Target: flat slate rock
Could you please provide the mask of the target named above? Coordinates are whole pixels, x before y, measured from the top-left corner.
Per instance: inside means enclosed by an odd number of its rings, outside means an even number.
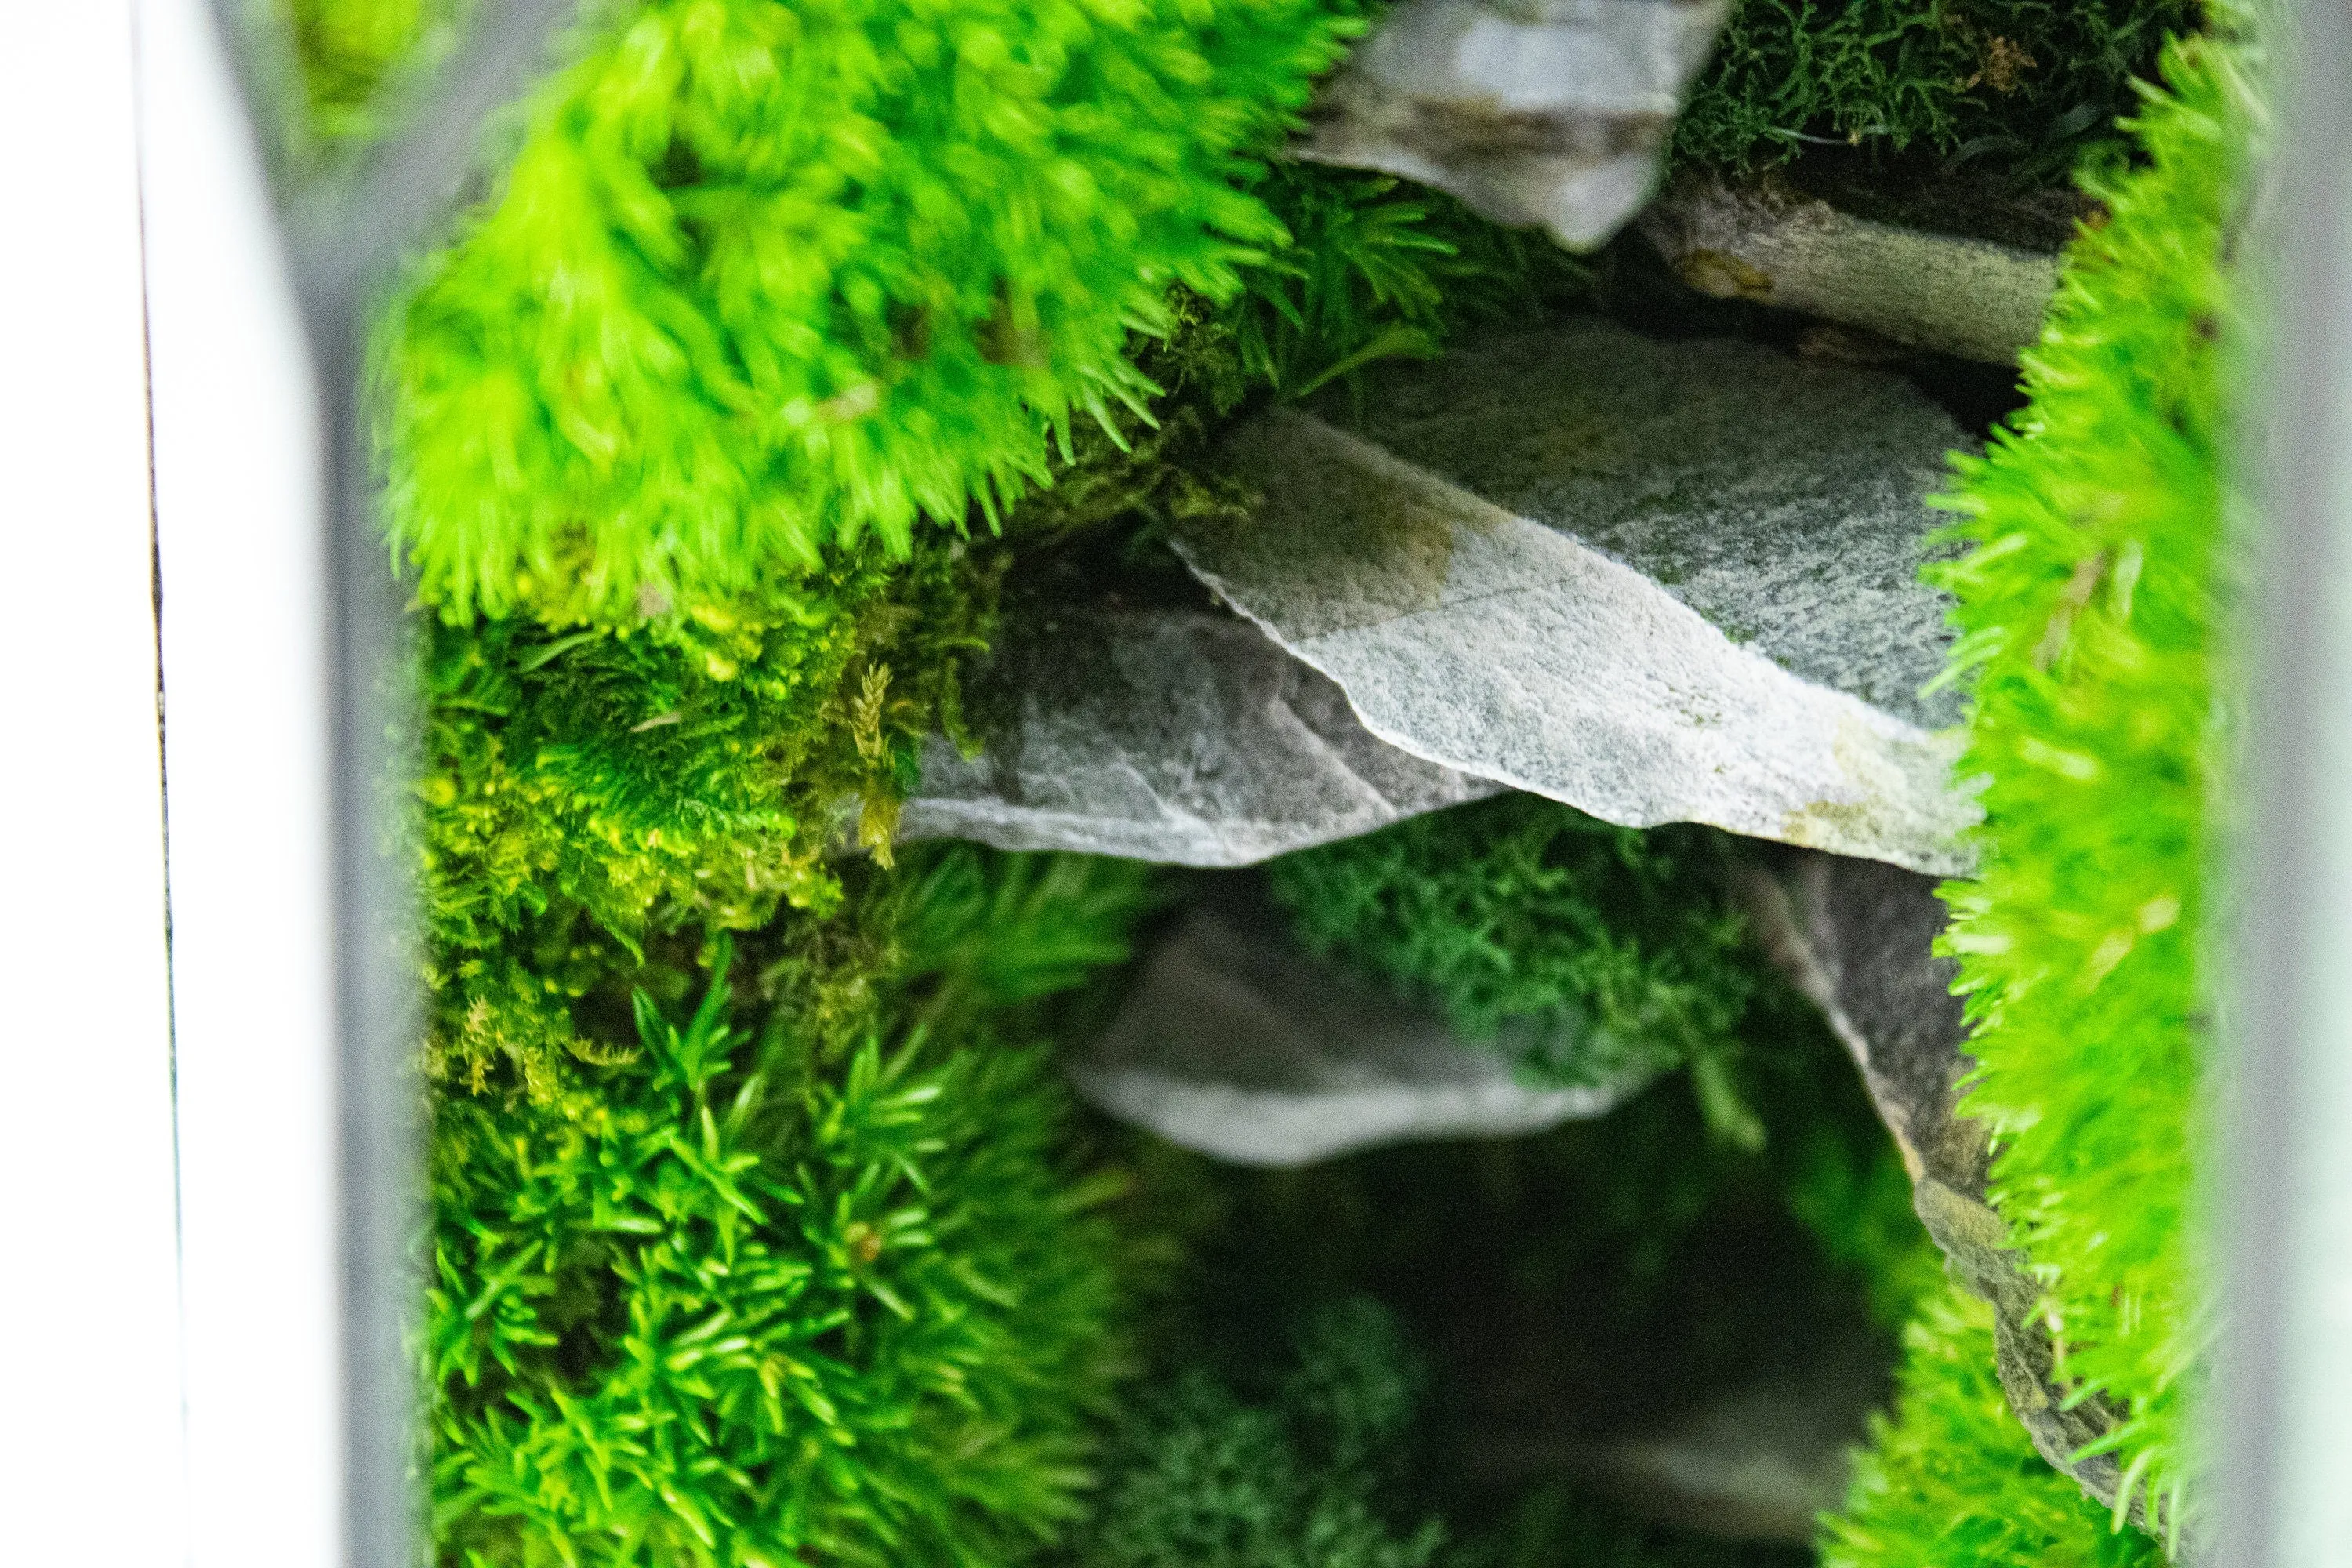
[[[1389,172],[1446,191],[1491,219],[1512,225],[1541,224],[1565,247],[1588,250],[1606,240],[1649,199],[1675,117],[1730,8],[1726,0],[1408,0],[1390,12],[1317,97],[1310,134],[1294,152],[1309,160]]]
[[[1957,834],[1975,817],[1972,803],[1949,786],[1958,698],[1921,693],[1946,660],[1945,597],[1916,581],[1937,518],[1924,499],[1947,484],[1946,454],[1968,440],[1950,417],[1901,377],[1728,340],[1655,342],[1594,320],[1529,333],[1492,337],[1423,365],[1393,368],[1376,378],[1364,426],[1352,433],[1297,409],[1276,409],[1230,437],[1223,460],[1261,499],[1249,518],[1181,523],[1171,542],[1205,584],[1337,684],[1371,733],[1437,764],[1552,797],[1624,826],[1698,820],[1752,836],[1947,873],[1966,868]]]
[[[1075,850],[1198,867],[1232,867],[1373,830],[1407,816],[1491,795],[1502,787],[1397,750],[1366,731],[1334,683],[1283,651],[1249,623],[1195,611],[1070,608],[1008,626],[983,681],[1010,694],[976,758],[935,737],[925,755],[921,787],[901,813],[901,837],[970,837],[1001,848]]]
[[[1647,1069],[1599,1087],[1537,1090],[1519,1085],[1501,1055],[1461,1042],[1441,1021],[1302,952],[1287,942],[1277,922],[1205,907],[1194,909],[1149,958],[1139,980],[1104,1035],[1069,1066],[1071,1079],[1085,1097],[1113,1116],[1153,1131],[1173,1143],[1238,1163],[1275,1167],[1300,1165],[1373,1145],[1423,1139],[1511,1136],[1605,1112],[1648,1080]]]
[[[1938,228],[1850,211],[1776,181],[1738,187],[1712,178],[1679,181],[1641,216],[1639,229],[1689,286],[1717,298],[1740,298],[1804,312],[1865,331],[1890,342],[1995,363],[2014,363],[2020,350],[2035,342],[2059,275],[2059,247]],[[1990,212],[1984,228],[2019,235],[2021,226]]]

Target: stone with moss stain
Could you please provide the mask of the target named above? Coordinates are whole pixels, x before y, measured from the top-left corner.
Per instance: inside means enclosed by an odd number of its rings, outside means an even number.
[[[1647,1068],[1595,1087],[1538,1090],[1517,1083],[1503,1052],[1467,1046],[1438,1019],[1296,949],[1271,910],[1195,909],[1155,951],[1110,1027],[1070,1068],[1073,1082],[1097,1107],[1187,1148],[1246,1165],[1296,1166],[1366,1147],[1415,1139],[1512,1135],[1538,1131],[1571,1118],[1601,1115],[1648,1081]]]
[[[1704,64],[1730,7],[1727,0],[1538,0],[1515,5],[1479,0],[1410,0],[1391,12],[1318,97],[1311,135],[1296,151],[1306,159],[1393,173],[1447,192],[1490,218],[1512,225],[1542,224],[1565,247],[1587,250],[1605,241],[1649,199],[1680,102]]]
[[[1680,179],[1640,220],[1641,232],[1689,285],[1706,294],[1768,303],[1859,328],[1894,343],[1994,363],[2013,363],[2020,350],[2035,341],[2058,277],[2058,246],[2021,246],[1977,234],[1948,232],[1848,211],[1774,178],[1742,187],[1706,178]]]
[[[1937,519],[1924,499],[1946,481],[1945,453],[1967,439],[1948,416],[1901,378],[1732,341],[1654,342],[1598,321],[1477,342],[1433,363],[1378,374],[1357,435],[1297,409],[1278,409],[1236,433],[1223,450],[1231,472],[1261,498],[1251,518],[1180,523],[1171,542],[1204,584],[1339,685],[1372,733],[1434,763],[1552,797],[1628,826],[1685,820],[1943,874],[1964,869],[1971,805],[1948,784],[1958,698],[1921,694],[1946,659],[1945,597],[1916,581]]]
[[[1393,749],[1364,730],[1335,684],[1289,656],[1245,622],[1183,609],[1130,610],[1069,607],[1012,622],[980,682],[1000,693],[980,756],[966,757],[942,739],[929,744],[920,789],[901,812],[901,837],[968,837],[1004,849],[1065,849],[1199,867],[1233,867],[1372,830],[1407,816],[1495,794],[1501,786]]]

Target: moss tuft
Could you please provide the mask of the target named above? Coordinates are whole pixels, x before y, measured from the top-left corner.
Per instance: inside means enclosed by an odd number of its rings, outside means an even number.
[[[822,912],[839,900],[838,879],[824,858],[846,836],[887,853],[898,800],[915,784],[921,739],[937,727],[960,731],[961,659],[986,644],[1003,553],[933,542],[895,572],[872,560],[794,588],[772,620],[731,620],[708,609],[677,627],[591,628],[557,635],[524,619],[423,626],[427,712],[424,770],[415,787],[424,857],[436,1064],[483,1083],[491,1073],[518,1073],[542,1090],[576,1042],[570,1010],[599,978],[635,963],[650,938],[688,930],[747,930],[766,922],[782,904]],[[865,801],[863,820],[842,824],[845,802]]]
[[[2144,164],[2097,171],[2088,184],[2110,215],[2075,242],[2042,340],[2024,358],[2029,405],[1980,458],[1961,460],[1951,537],[1971,550],[1935,575],[1957,598],[1955,668],[1973,696],[1960,775],[1985,779],[1979,875],[1946,889],[1979,1070],[1964,1105],[1994,1129],[1993,1198],[2049,1285],[2045,1314],[2059,1342],[2061,1377],[2120,1402],[2128,1417],[2108,1440],[2135,1488],[2174,1517],[2188,1477],[2187,1415],[2206,1331],[2189,1271],[2190,1149],[2207,1026],[2201,942],[2217,723],[2211,642],[2221,558],[2223,356],[2219,330],[2233,314],[2225,257],[2242,150],[2257,110],[2236,49],[2210,37],[2175,45],[2135,127]]]
[[[562,68],[531,95],[520,150],[457,241],[419,266],[384,347],[391,531],[429,602],[454,617],[527,609],[551,626],[631,621],[734,602],[868,540],[903,559],[921,516],[955,533],[975,510],[990,520],[1047,475],[1051,433],[1142,408],[1154,391],[1126,354],[1131,332],[1165,331],[1171,284],[1222,300],[1239,289],[1238,268],[1283,241],[1281,225],[1244,186],[1357,26],[1344,3],[1249,0],[1206,8],[1171,0],[1095,11],[1035,0],[788,5],[774,0],[646,0],[594,13]]]

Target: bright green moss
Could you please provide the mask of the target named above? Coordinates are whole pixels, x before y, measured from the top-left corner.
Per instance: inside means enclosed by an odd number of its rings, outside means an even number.
[[[306,91],[309,122],[296,132],[310,152],[318,153],[362,142],[379,133],[386,88],[406,69],[425,68],[443,58],[454,40],[456,21],[468,8],[467,0],[273,0],[292,34]]]
[[[1741,0],[1675,129],[1675,157],[1689,163],[1738,168],[1785,162],[1816,141],[1963,156],[2028,180],[2062,181],[2088,143],[2110,133],[2114,119],[2132,108],[2132,80],[2147,74],[2166,35],[2197,26],[2202,8],[2193,0]]]
[[[801,586],[798,620],[732,625],[709,605],[682,627],[549,632],[526,619],[425,627],[426,763],[417,786],[437,1057],[476,1077],[509,1066],[542,1089],[562,1052],[575,1044],[569,1010],[587,988],[666,931],[751,929],[782,904],[823,910],[839,896],[835,876],[820,858],[847,837],[887,851],[897,803],[914,784],[921,738],[934,728],[959,731],[959,660],[985,644],[1001,558],[932,543],[895,573],[873,563]],[[864,820],[841,818],[860,799]]]
[[[429,1300],[435,1532],[444,1564],[682,1564],[766,1568],[809,1561],[894,1567],[1024,1561],[1081,1511],[1094,1421],[1124,1365],[1122,1243],[1100,1209],[1122,1184],[1072,1163],[1067,1095],[1045,1049],[1029,1042],[1016,1010],[1122,957],[1149,885],[1143,868],[1076,858],[1003,858],[957,847],[873,881],[831,922],[797,917],[751,941],[738,969],[760,1022],[738,1029],[723,976],[683,1025],[639,991],[634,1030],[597,1030],[606,1054],[546,1099],[441,1091],[435,1124],[436,1284]]]
[[[1078,1568],[1430,1568],[1441,1559],[1445,1531],[1433,1518],[1402,1524],[1391,1518],[1422,1375],[1392,1313],[1360,1296],[1335,1303],[1308,1316],[1293,1333],[1287,1364],[1244,1387],[1200,1364],[1182,1365],[1125,1405],[1106,1464],[1105,1484],[1072,1562]]]
[[[1400,823],[1376,834],[1284,857],[1268,866],[1268,883],[1311,951],[1339,956],[1436,1007],[1468,1038],[1499,1041],[1541,1079],[1569,1084],[1605,1081],[1631,1066],[1695,1064],[1727,1127],[1753,1126],[1725,1082],[1723,1062],[1759,984],[1742,921],[1729,906],[1727,839],[1710,829],[1672,826],[1645,831],[1620,828],[1535,796],[1508,795]]]
[[[551,624],[667,616],[821,568],[828,549],[875,538],[903,557],[919,512],[957,530],[974,508],[991,517],[1047,475],[1050,431],[1143,405],[1153,391],[1126,355],[1130,332],[1164,329],[1171,284],[1223,300],[1238,289],[1237,268],[1283,237],[1267,208],[1241,187],[1355,26],[1321,0],[1144,0],[1114,7],[1035,0],[785,5],[774,0],[646,0],[604,16],[530,103],[527,132],[493,199],[415,276],[385,357],[391,530],[429,600],[455,616],[527,606]]]
[[[2135,1530],[2115,1528],[2105,1511],[2085,1498],[2074,1482],[2042,1459],[2011,1411],[1995,1372],[1991,1309],[1949,1287],[1930,1300],[1906,1334],[1895,1415],[1874,1418],[1870,1447],[1858,1459],[1843,1510],[1824,1522],[1822,1568],[1920,1568],[1930,1563],[1969,1568],[2155,1568],[2166,1560],[2155,1542]]]
[[[2041,342],[2023,360],[2031,404],[1982,458],[1961,461],[1952,537],[1973,549],[1935,577],[1957,597],[1955,664],[1973,695],[1960,776],[1984,778],[1979,876],[1946,889],[1979,1069],[1965,1105],[1996,1131],[1993,1197],[2050,1285],[2046,1316],[2062,1349],[2061,1375],[2121,1401],[2129,1417],[2113,1437],[2132,1488],[2174,1509],[2187,1473],[2186,1419],[2205,1332],[2189,1272],[2190,1152],[2207,1015],[2200,943],[2217,726],[2211,647],[2221,516],[2222,328],[2231,318],[2231,287],[2223,264],[2242,148],[2257,114],[2238,54],[2219,40],[2197,39],[2167,51],[2167,92],[2151,96],[2135,125],[2145,166],[2098,173],[2089,182],[2109,216],[2075,242]]]

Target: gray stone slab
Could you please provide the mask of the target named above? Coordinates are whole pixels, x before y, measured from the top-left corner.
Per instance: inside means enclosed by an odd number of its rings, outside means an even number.
[[[1275,409],[1228,441],[1224,461],[1261,499],[1249,519],[1182,523],[1171,542],[1211,589],[1339,686],[1371,732],[1431,762],[1556,798],[1622,825],[1701,820],[1736,832],[1947,873],[1967,865],[1954,836],[1974,817],[1973,804],[1948,785],[1958,699],[1920,694],[1946,658],[1945,599],[1917,582],[1948,450],[1967,442],[1950,417],[1900,377],[1725,340],[1656,342],[1596,321],[1482,342],[1377,379],[1365,426],[1352,434],[1298,409]]]
[[[1291,946],[1275,921],[1252,921],[1211,909],[1195,909],[1154,952],[1109,1028],[1068,1069],[1080,1092],[1106,1111],[1193,1150],[1243,1164],[1291,1167],[1378,1144],[1419,1139],[1516,1135],[1604,1112],[1648,1081],[1647,1069],[1597,1087],[1538,1090],[1518,1084],[1501,1054],[1464,1044],[1436,1019]]]
[[[2059,275],[2059,251],[1862,216],[1779,184],[1734,186],[1714,179],[1683,180],[1642,215],[1639,228],[1687,284],[1709,295],[1748,299],[1860,328],[1895,343],[1996,363],[2013,363],[2020,350],[2036,341]]]
[[[1365,731],[1336,684],[1288,655],[1247,622],[1192,611],[1069,609],[1008,626],[985,679],[1015,694],[1004,720],[989,727],[982,754],[970,758],[936,738],[925,755],[922,784],[901,813],[901,837],[965,837],[1009,849],[1067,849],[1197,867],[1234,867],[1375,829],[1404,817],[1494,794],[1502,786],[1397,750]]]
[[[1570,248],[1589,249],[1606,240],[1649,199],[1675,119],[1729,10],[1726,0],[1409,0],[1391,11],[1318,96],[1310,135],[1295,152],[1310,160],[1390,172],[1451,193],[1490,218],[1510,225],[1540,224]]]

